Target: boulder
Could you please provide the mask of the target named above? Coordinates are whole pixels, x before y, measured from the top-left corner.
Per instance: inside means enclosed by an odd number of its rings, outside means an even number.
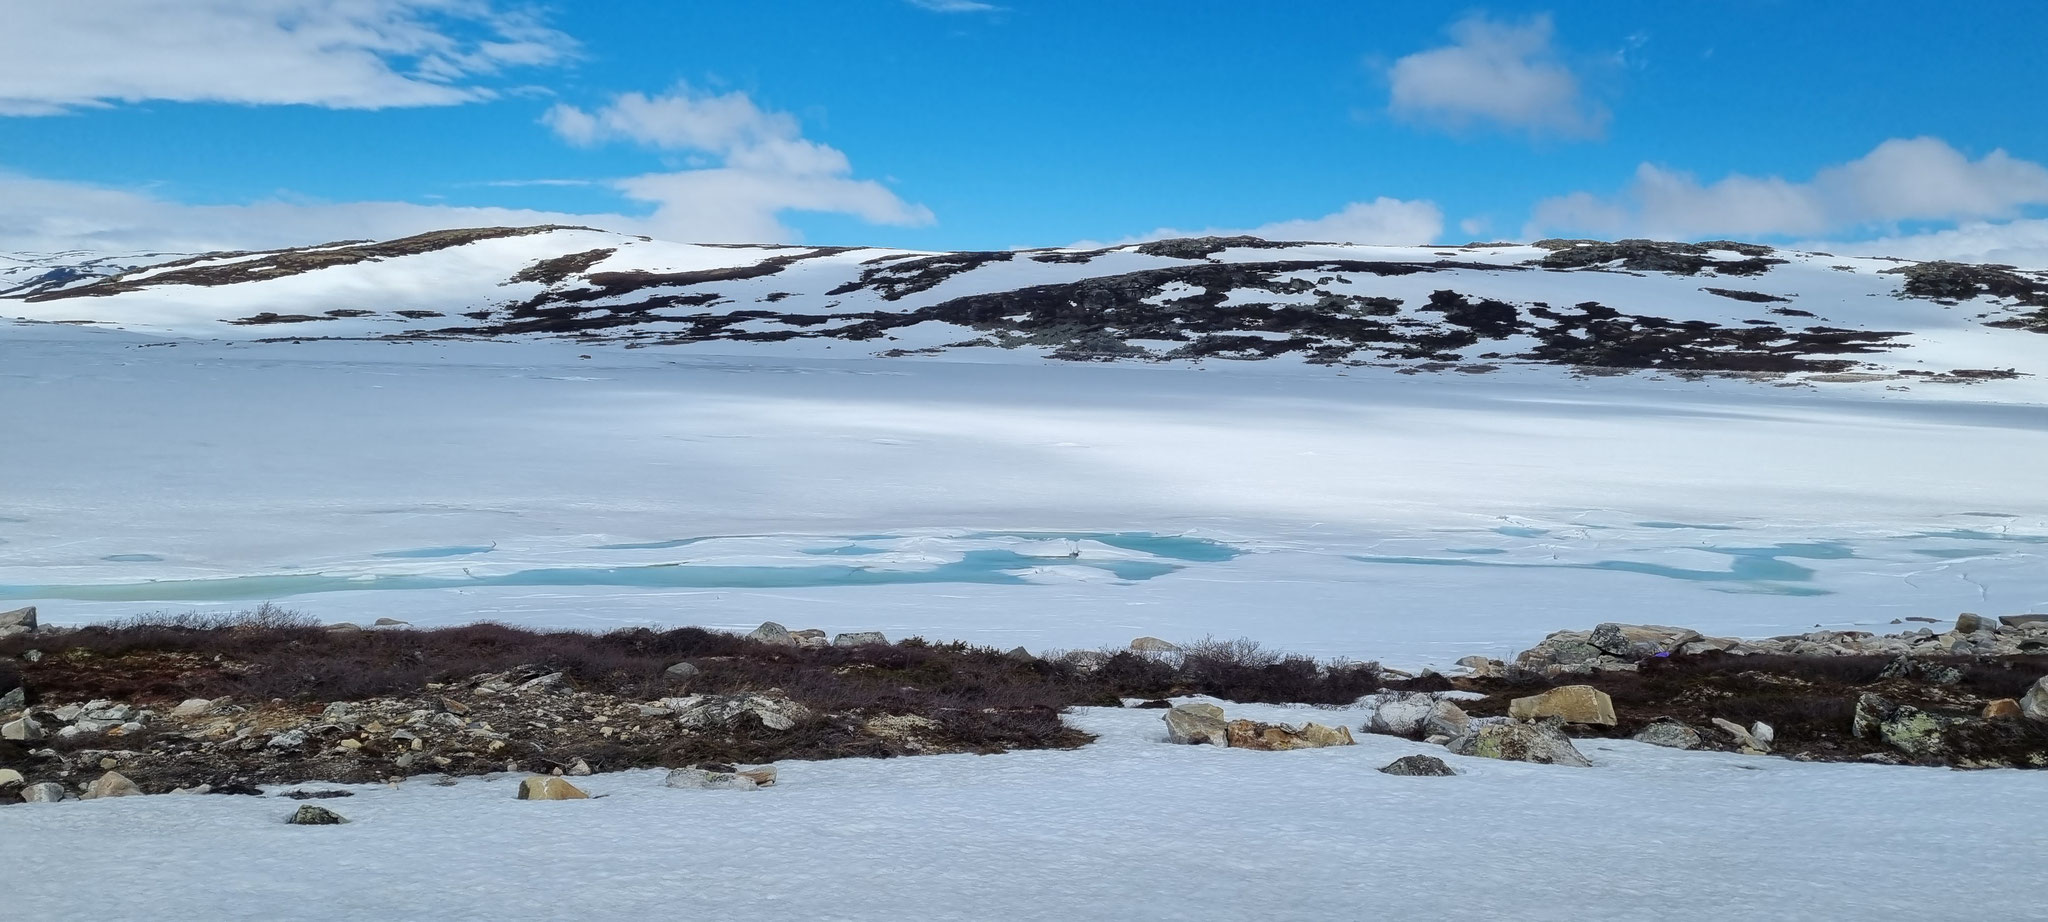
[[[2018,702],[2023,716],[2034,721],[2048,722],[2048,676],[2044,676],[2033,685]]]
[[[1484,656],[1474,655],[1461,658],[1455,664],[1469,670],[1471,676],[1479,678],[1497,677],[1503,674],[1505,670],[1505,663]]]
[[[680,662],[667,667],[663,673],[664,679],[673,682],[683,682],[694,678],[701,674],[701,669],[692,663]]]
[[[588,776],[593,774],[593,770],[585,759],[578,757],[568,768],[565,773],[570,776]]]
[[[790,636],[800,648],[811,649],[825,648],[831,644],[824,630],[814,628],[794,631],[790,631]]]
[[[0,789],[26,784],[25,779],[20,772],[10,768],[0,768]]]
[[[883,633],[879,632],[868,631],[862,632],[840,633],[833,638],[832,645],[838,647],[853,647],[871,645],[887,645],[888,641]]]
[[[773,621],[765,622],[747,635],[748,639],[767,644],[785,646],[798,646],[797,641],[790,631],[782,625]]]
[[[666,786],[673,788],[747,790],[753,789],[758,786],[753,779],[742,775],[728,767],[693,767],[673,769],[665,779]]]
[[[46,738],[41,724],[25,714],[16,720],[0,725],[0,740],[23,742],[35,742]]]
[[[1588,643],[1609,655],[1630,661],[1677,651],[1686,644],[1701,639],[1702,635],[1690,629],[1653,625],[1634,625],[1614,623],[1603,623],[1595,628],[1587,638]]]
[[[1664,747],[1691,750],[1701,748],[1703,740],[1698,731],[1679,720],[1663,717],[1653,721],[1635,734],[1632,738],[1637,741]]]
[[[1431,694],[1420,692],[1384,692],[1379,698],[1365,728],[1368,732],[1400,736],[1406,738],[1419,738],[1436,702]]]
[[[1022,662],[1033,662],[1036,658],[1024,646],[1018,646],[1005,653],[1005,657]]]
[[[1553,718],[1533,722],[1515,721],[1475,725],[1466,733],[1445,744],[1447,749],[1456,754],[1503,760],[1582,767],[1591,767],[1592,763],[1576,749],[1562,730],[1562,722]]]
[[[552,776],[531,776],[521,782],[516,796],[517,800],[563,800],[588,799],[589,795],[560,777]]]
[[[171,710],[171,715],[175,717],[195,717],[205,714],[212,706],[213,702],[209,699],[193,698],[184,700]]]
[[[15,687],[0,696],[0,715],[13,714],[23,711],[26,707],[26,689],[22,687]]]
[[[1173,707],[1163,715],[1168,731],[1168,741],[1178,744],[1206,744],[1218,746],[1229,746],[1224,709],[1212,704],[1200,703],[1191,703]]]
[[[384,627],[409,626],[410,623],[405,621],[386,617],[380,617],[373,622],[373,627]]]
[[[1985,719],[2018,718],[2024,716],[2018,699],[2006,698],[1989,701],[1982,710],[1981,717]]]
[[[54,803],[64,800],[68,794],[61,784],[53,782],[43,782],[28,785],[22,790],[21,795],[24,801],[30,803]]]
[[[1129,645],[1129,649],[1136,652],[1154,652],[1163,653],[1180,652],[1181,648],[1177,645],[1155,637],[1145,636],[1134,639]]]
[[[2000,616],[1998,620],[2003,626],[2011,628],[2019,628],[2031,624],[2048,624],[2048,613],[2030,613]]]
[[[1231,721],[1226,726],[1228,747],[1265,751],[1281,751],[1354,744],[1354,740],[1348,729],[1343,727],[1333,728],[1310,722],[1299,728],[1284,724],[1269,724],[1240,719]]]
[[[300,806],[285,822],[294,825],[338,825],[350,822],[340,815],[323,807],[308,804]]]
[[[1775,730],[1772,725],[1756,720],[1750,727],[1751,736],[1767,749],[1775,743]]]
[[[773,690],[766,693],[745,693],[714,695],[693,695],[682,698],[663,699],[661,703],[675,712],[679,725],[686,729],[733,729],[744,717],[751,716],[769,730],[786,731],[812,716],[810,709]]]
[[[1443,741],[1462,735],[1470,729],[1471,719],[1459,706],[1449,700],[1436,700],[1432,705],[1422,724],[1422,733],[1425,739]]]
[[[1729,734],[1743,754],[1768,754],[1770,750],[1769,745],[1756,737],[1752,731],[1730,721],[1718,717],[1711,720],[1714,726]]]
[[[779,773],[773,765],[748,769],[744,768],[735,773],[741,777],[751,779],[757,787],[765,787],[775,785]]]
[[[1993,620],[1974,613],[1959,613],[1954,630],[1959,633],[1967,634],[1996,629],[1996,624]]]
[[[37,609],[32,606],[0,613],[0,638],[35,632],[38,628]]]
[[[1408,755],[1400,758],[1377,770],[1382,773],[1400,776],[1452,776],[1457,773],[1447,764],[1437,757],[1423,755]]]
[[[1538,695],[1514,699],[1510,703],[1509,716],[1519,720],[1532,720],[1555,716],[1569,723],[1613,726],[1617,722],[1610,696],[1596,688],[1586,685],[1569,685],[1550,689]]]
[[[1945,720],[1910,706],[1894,704],[1874,694],[1866,693],[1859,696],[1852,720],[1852,735],[1881,742],[1914,758],[1940,755],[1946,749],[1943,740]]]
[[[1893,659],[1880,673],[1879,679],[1901,679],[1937,685],[1956,685],[1962,681],[1962,672],[1955,667],[1919,659],[1903,654]]]
[[[115,771],[108,771],[90,784],[81,798],[87,800],[104,798],[141,795],[143,791],[131,780]]]

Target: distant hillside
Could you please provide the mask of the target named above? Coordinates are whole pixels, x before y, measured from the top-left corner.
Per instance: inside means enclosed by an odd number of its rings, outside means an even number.
[[[1394,247],[1275,242],[1251,237],[1177,239],[1101,249],[935,252],[839,247],[676,244],[582,227],[452,229],[387,242],[349,242],[254,253],[207,254],[124,271],[107,260],[0,264],[1,315],[185,335],[240,339],[548,337],[652,347],[709,346],[794,351],[835,344],[839,354],[924,355],[987,349],[1031,350],[1052,359],[1150,361],[1257,359],[1479,372],[1507,364],[1834,376],[1876,374],[1969,380],[2048,371],[2048,272],[1787,251],[1752,244],[1566,240],[1436,247]]]

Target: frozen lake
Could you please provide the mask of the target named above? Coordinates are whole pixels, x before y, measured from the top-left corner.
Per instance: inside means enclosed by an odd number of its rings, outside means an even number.
[[[1651,621],[1754,636],[1832,626],[1886,627],[1894,618],[2048,609],[2048,487],[2034,460],[2048,453],[2048,412],[2027,380],[1969,386],[1786,388],[1750,381],[1689,382],[1648,375],[1578,379],[1547,367],[1448,377],[1244,362],[1172,366],[745,356],[532,343],[216,343],[47,325],[11,325],[0,345],[0,430],[11,435],[0,475],[0,605],[36,604],[50,623],[274,600],[332,621],[393,617],[423,625],[484,619],[572,627],[690,624],[746,629],[761,621],[1054,649],[1120,644],[1135,636],[1250,636],[1287,649],[1419,665],[1520,648],[1550,630],[1612,620]]]

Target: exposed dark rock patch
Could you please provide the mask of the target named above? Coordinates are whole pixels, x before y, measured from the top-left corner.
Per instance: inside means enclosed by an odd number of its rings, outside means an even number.
[[[1132,247],[1135,252],[1159,257],[1189,259],[1206,259],[1223,250],[1236,248],[1251,249],[1279,249],[1302,245],[1302,242],[1273,241],[1253,236],[1242,235],[1225,237],[1210,236],[1190,238],[1174,238],[1138,244]]]
[[[1763,246],[1722,241],[1694,244],[1632,239],[1609,242],[1596,240],[1546,239],[1537,241],[1532,245],[1551,251],[1536,264],[1553,269],[1583,269],[1619,262],[1622,268],[1635,271],[1660,272],[1691,276],[1705,270],[1731,275],[1759,275],[1786,261],[1769,255],[1773,250]],[[1747,258],[1739,260],[1718,260],[1709,255],[1716,251],[1733,251]]]
[[[839,296],[862,290],[875,290],[884,300],[895,301],[911,294],[929,290],[947,279],[993,262],[1009,261],[1017,254],[1013,251],[971,251],[891,260],[886,262],[870,261],[872,265],[863,271],[856,281],[849,282],[827,292],[827,296]]]
[[[1942,261],[1929,261],[1882,270],[1888,274],[1901,274],[1906,280],[1901,293],[1907,296],[1945,302],[1960,302],[1983,296],[2010,300],[2015,306],[2035,309],[1985,323],[1990,326],[2019,329],[2048,333],[2048,278],[2039,273],[2025,274],[2006,266],[1964,264]]]
[[[1707,287],[1700,290],[1719,296],[1749,303],[1790,303],[1792,299],[1760,292]]]
[[[512,276],[511,282],[536,282],[549,285],[558,284],[573,275],[584,273],[616,252],[616,248],[599,248],[552,258],[539,260]]]

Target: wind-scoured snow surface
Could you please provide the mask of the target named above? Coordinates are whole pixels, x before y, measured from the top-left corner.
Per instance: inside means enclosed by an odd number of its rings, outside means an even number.
[[[1628,741],[1580,741],[1595,767],[1582,769],[1463,758],[1391,737],[1361,736],[1359,746],[1277,753],[1167,744],[1157,710],[1085,709],[1071,719],[1101,739],[1082,750],[782,764],[777,786],[752,792],[667,790],[658,770],[576,778],[597,800],[523,803],[512,799],[517,777],[352,788],[353,798],[319,801],[352,821],[340,827],[287,826],[295,802],[274,797],[162,796],[0,808],[9,920],[510,920],[671,918],[916,919],[1443,919],[1624,920],[2037,918],[2040,903],[2032,865],[2048,846],[2037,811],[2041,774],[1816,763],[1662,749]],[[1228,705],[1230,712],[1257,719],[1359,724],[1362,711]],[[1393,777],[1374,770],[1404,754],[1434,751],[1463,774],[1446,778]]]

